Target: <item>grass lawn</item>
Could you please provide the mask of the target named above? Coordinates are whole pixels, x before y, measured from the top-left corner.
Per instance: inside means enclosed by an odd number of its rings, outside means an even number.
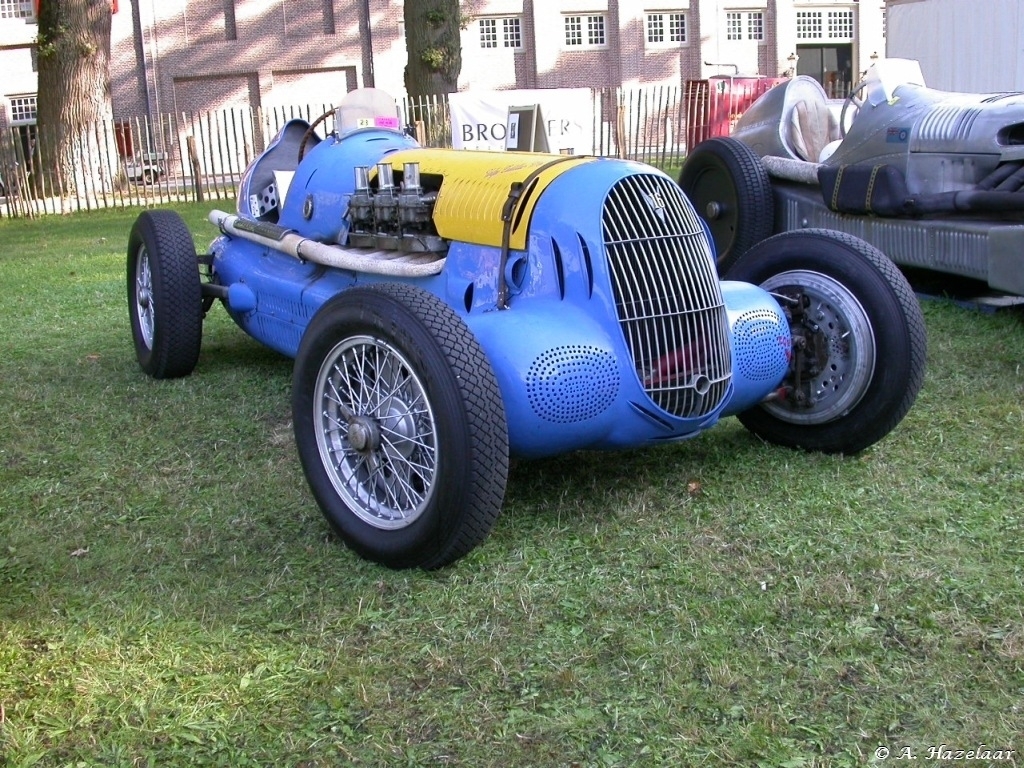
[[[1012,749],[1024,754],[1024,329],[1019,310],[985,314],[945,302],[925,301],[930,354],[924,390],[906,420],[888,438],[855,458],[808,455],[762,444],[731,419],[693,441],[643,451],[569,456],[514,465],[501,518],[488,541],[454,566],[437,572],[393,572],[360,560],[335,541],[306,487],[292,440],[289,399],[291,362],[255,344],[216,306],[205,324],[203,355],[192,377],[152,382],[137,368],[128,326],[123,253],[134,211],[0,222],[0,765],[5,766],[611,766],[857,766],[876,763],[879,746],[932,765],[928,747]],[[202,249],[214,234],[202,206],[182,210]]]

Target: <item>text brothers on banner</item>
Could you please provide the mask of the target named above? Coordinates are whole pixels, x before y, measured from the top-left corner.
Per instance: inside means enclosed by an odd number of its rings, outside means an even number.
[[[593,150],[593,98],[591,89],[531,89],[500,91],[454,93],[449,95],[449,102],[452,125],[452,143],[454,148],[501,151],[506,150],[508,114],[510,108],[536,104],[542,114],[550,151],[571,154],[591,154]]]

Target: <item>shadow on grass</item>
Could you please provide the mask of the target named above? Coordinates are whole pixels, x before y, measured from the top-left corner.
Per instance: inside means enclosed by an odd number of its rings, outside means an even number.
[[[589,521],[613,520],[635,500],[650,494],[688,499],[698,497],[707,481],[713,483],[731,471],[722,468],[734,463],[738,466],[758,465],[759,459],[776,452],[791,453],[783,449],[769,447],[757,440],[733,419],[726,420],[689,440],[619,451],[581,451],[542,459],[514,460],[511,465],[503,515],[507,517],[532,517],[539,528],[539,535],[544,536],[545,520],[559,519],[566,510],[577,513]]]

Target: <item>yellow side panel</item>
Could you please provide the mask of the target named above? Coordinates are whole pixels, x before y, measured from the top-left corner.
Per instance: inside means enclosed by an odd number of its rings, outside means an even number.
[[[419,162],[421,175],[437,175],[443,177],[433,214],[433,220],[440,236],[450,240],[501,247],[503,226],[502,214],[512,183],[525,181],[530,174],[550,163],[554,164],[541,171],[529,194],[523,196],[514,214],[510,245],[513,250],[524,250],[530,217],[542,191],[560,174],[595,158],[519,152],[492,152],[469,150],[415,149],[395,152],[383,158],[398,172],[407,163]]]

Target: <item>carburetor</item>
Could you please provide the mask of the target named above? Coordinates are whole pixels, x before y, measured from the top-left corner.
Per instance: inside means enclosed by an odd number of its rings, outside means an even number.
[[[370,184],[370,166],[358,166],[354,169],[355,183],[346,215],[349,224],[348,246],[412,252],[444,253],[447,249],[447,242],[437,234],[431,215],[437,198],[437,190],[426,191],[421,185],[419,163],[406,163],[401,173],[402,177],[400,184],[396,184],[394,168],[389,163],[381,162],[376,165],[376,188]]]

